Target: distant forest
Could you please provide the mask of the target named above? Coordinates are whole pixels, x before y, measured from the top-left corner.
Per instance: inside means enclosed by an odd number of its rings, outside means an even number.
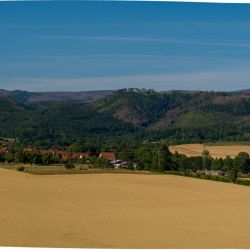
[[[124,143],[133,144],[165,140],[171,143],[223,141],[250,141],[250,91],[227,92],[189,91],[176,91],[156,92],[152,90],[123,89],[116,91],[99,91],[88,93],[75,94],[59,93],[48,93],[44,94],[19,91],[0,91],[0,137],[11,138],[22,145],[31,145],[37,147],[63,147],[73,143],[116,144]]]

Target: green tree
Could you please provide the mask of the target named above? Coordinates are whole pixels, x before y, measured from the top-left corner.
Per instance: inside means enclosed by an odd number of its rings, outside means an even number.
[[[212,168],[211,167],[212,159],[210,155],[210,152],[208,150],[204,150],[202,153],[202,167],[204,170]]]
[[[236,165],[240,172],[247,173],[250,171],[250,161],[249,154],[245,152],[241,152],[235,157],[234,162],[235,166]]]
[[[15,155],[12,153],[9,152],[5,154],[5,160],[9,163],[10,163],[15,161]]]
[[[226,168],[227,176],[229,181],[235,183],[237,181],[238,175],[238,169],[236,165],[234,164],[234,160],[229,156],[227,156],[224,162]]]
[[[233,159],[229,156],[227,156],[224,161],[224,165],[226,170],[233,168],[234,164],[234,163]]]
[[[97,157],[92,157],[91,162],[94,166],[94,167],[101,168],[108,168],[110,167],[110,163],[108,159]]]
[[[141,146],[136,152],[136,159],[138,159],[139,163],[137,167],[138,170],[143,170],[150,171],[152,168],[152,164],[153,158],[152,160],[153,155],[152,153],[152,149],[146,146]]]
[[[218,158],[220,159],[212,159],[211,168],[211,169],[216,170],[223,170],[224,166],[224,162],[222,158]]]
[[[4,162],[5,160],[5,153],[1,152],[0,155],[0,162]]]
[[[171,159],[171,154],[167,146],[163,144],[164,145],[160,145],[154,150],[153,161],[153,170],[155,170],[159,172],[162,172],[172,170]]]
[[[237,167],[234,167],[230,169],[229,168],[227,172],[228,178],[229,181],[235,183],[237,181],[238,175],[238,171]]]

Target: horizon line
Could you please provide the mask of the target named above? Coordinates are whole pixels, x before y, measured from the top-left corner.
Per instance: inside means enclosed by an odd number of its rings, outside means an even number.
[[[0,92],[4,91],[9,92],[13,92],[18,91],[22,92],[35,93],[72,93],[89,92],[108,91],[115,92],[123,90],[128,90],[149,91],[153,91],[157,93],[166,92],[175,92],[173,91],[179,92],[183,91],[184,92],[218,92],[222,93],[224,92],[228,93],[237,92],[250,91],[250,88],[245,89],[231,90],[213,90],[189,89],[180,89],[160,90],[156,90],[153,88],[146,88],[128,87],[130,88],[126,88],[108,89],[104,89],[86,90],[72,91],[68,90],[60,91],[61,90],[47,91],[33,91],[18,89],[4,89],[0,88]]]

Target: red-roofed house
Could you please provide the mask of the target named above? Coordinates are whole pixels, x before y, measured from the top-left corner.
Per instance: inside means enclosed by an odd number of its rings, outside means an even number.
[[[31,148],[25,148],[24,151],[29,152],[37,152],[38,150],[38,149],[30,147]]]
[[[72,160],[77,158],[81,159],[85,158],[89,158],[89,154],[87,153],[82,152],[80,153],[68,154],[63,156],[63,159],[66,160]]]
[[[31,148],[25,148],[24,151],[32,153],[39,153],[44,156],[47,155],[53,154],[52,153],[52,152],[48,150],[43,149]]]
[[[104,158],[110,160],[115,160],[115,153],[113,152],[103,152],[101,153],[100,153],[99,157],[102,158]]]
[[[52,150],[52,155],[54,155],[60,158],[62,158],[66,155],[66,151],[64,151],[59,149],[56,149]]]
[[[0,147],[0,153],[7,153],[8,152],[8,148],[4,147]]]

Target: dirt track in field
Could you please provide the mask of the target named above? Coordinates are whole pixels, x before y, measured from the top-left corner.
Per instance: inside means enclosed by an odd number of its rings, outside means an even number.
[[[183,154],[189,157],[192,156],[200,156],[202,152],[204,149],[209,151],[211,156],[214,158],[225,158],[229,155],[233,158],[238,155],[238,153],[242,152],[246,152],[250,154],[250,146],[246,145],[232,145],[218,146],[214,146],[206,145],[204,148],[203,144],[183,144],[179,145],[176,145],[168,147],[173,154],[176,151],[181,154]]]
[[[250,188],[226,183],[221,183],[177,176],[156,175],[108,174],[48,176],[38,176],[21,173],[12,170],[0,169],[0,246],[62,247],[131,248],[250,248]]]

